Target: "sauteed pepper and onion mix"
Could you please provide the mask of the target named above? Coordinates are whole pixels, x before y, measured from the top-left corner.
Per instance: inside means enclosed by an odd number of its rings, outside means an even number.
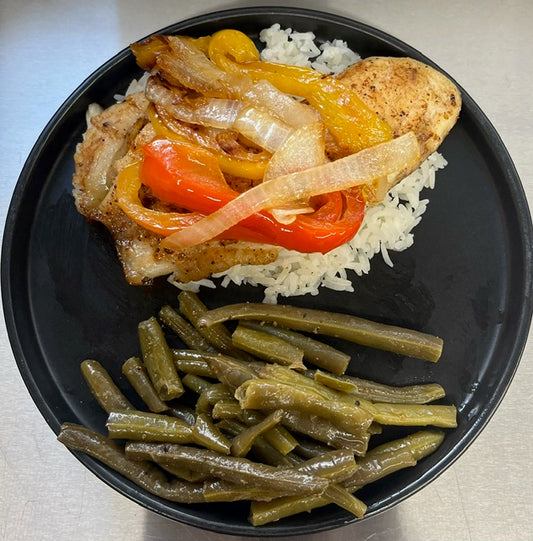
[[[237,30],[222,30],[213,35],[195,39],[186,37],[156,35],[131,47],[139,65],[151,74],[146,87],[146,96],[150,100],[149,117],[157,137],[142,148],[140,159],[122,170],[116,180],[117,202],[127,216],[146,229],[164,237],[162,248],[181,249],[215,239],[234,239],[284,247],[302,252],[328,252],[353,238],[360,226],[367,206],[383,197],[389,186],[387,179],[418,164],[420,151],[416,136],[412,132],[393,139],[390,127],[362,102],[354,91],[335,77],[327,77],[312,69],[261,61],[253,40]],[[151,196],[176,210],[148,208],[138,194],[141,187],[150,191]],[[230,185],[239,178],[238,188]]]
[[[153,494],[172,502],[185,503],[251,501],[249,521],[258,526],[333,503],[362,519],[368,506],[356,496],[360,489],[394,472],[413,466],[438,449],[445,436],[445,429],[456,427],[456,407],[442,403],[446,392],[437,382],[395,387],[346,374],[351,356],[317,338],[320,334],[391,352],[400,359],[405,355],[436,363],[442,351],[443,341],[435,336],[347,315],[289,306],[248,303],[224,306],[209,310],[195,293],[182,291],[178,307],[164,306],[157,315],[138,323],[139,352],[122,363],[122,375],[128,382],[114,380],[98,360],[88,359],[81,363],[81,372],[95,398],[107,415],[107,435],[69,422],[63,424],[58,439],[68,447],[94,457]],[[389,442],[385,436],[390,426],[419,427],[415,432]],[[384,443],[372,444],[377,434]]]

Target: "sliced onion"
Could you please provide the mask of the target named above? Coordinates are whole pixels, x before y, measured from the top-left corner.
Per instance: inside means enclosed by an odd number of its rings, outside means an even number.
[[[320,122],[315,121],[314,123],[305,125],[300,128],[293,131],[276,151],[272,156],[265,172],[265,181],[278,177],[324,164],[326,160],[325,151],[325,130],[324,125]]]
[[[236,130],[259,146],[270,152],[276,151],[294,128],[317,121],[318,116],[312,108],[295,100],[266,81],[260,81],[253,86],[250,78],[237,73],[223,71],[217,66],[198,48],[191,41],[178,36],[168,36],[171,51],[158,53],[156,66],[160,71],[162,76],[171,82],[177,81],[183,86],[201,93],[205,97],[192,100],[188,100],[178,93],[152,82],[147,91],[150,100],[163,107],[178,120],[210,127]],[[244,109],[245,103],[252,104]]]
[[[293,128],[270,114],[267,110],[249,106],[242,110],[236,119],[233,127],[251,141],[268,151],[273,152],[277,150],[294,130]]]
[[[375,179],[384,178],[391,174],[409,168],[420,159],[420,149],[415,134],[410,132],[402,136],[387,142],[379,144],[338,160],[306,170],[275,178],[252,188],[221,208],[195,224],[164,239],[163,244],[166,248],[176,249],[196,245],[211,239],[255,213],[265,209],[280,206],[290,201],[306,199],[313,196],[372,183]]]
[[[150,77],[146,89],[146,96],[151,102],[163,108],[176,119],[188,123],[223,129],[230,129],[243,106],[241,101],[224,98],[209,98],[205,97],[191,98],[184,96],[183,92],[167,87],[162,81],[155,77]]]
[[[277,222],[287,225],[293,223],[298,215],[305,214],[310,214],[316,210],[306,202],[302,201],[294,201],[274,209],[269,209],[269,211]]]
[[[325,126],[320,122],[315,121],[311,124],[307,124],[295,130],[272,156],[265,172],[264,181],[318,166],[324,164],[326,160],[325,149]],[[308,199],[299,201],[293,201],[274,209],[269,209],[274,218],[279,222],[285,224],[292,223],[299,214],[311,213],[315,210],[308,203]]]
[[[269,113],[266,109],[247,106],[245,102],[235,99],[202,97],[194,98],[188,98],[178,91],[174,91],[152,77],[147,87],[146,94],[149,100],[158,106],[163,107],[174,119],[191,124],[195,124],[210,128],[223,129],[228,130],[232,129],[239,132],[257,145],[271,152],[275,151],[293,130],[293,128]]]
[[[230,129],[233,125],[244,105],[240,101],[220,98],[199,98],[192,101],[189,106],[194,112],[193,120],[191,122],[211,127],[225,129]]]
[[[237,98],[246,92],[253,85],[248,77],[238,74],[225,72],[219,68],[197,47],[190,40],[177,36],[168,36],[168,41],[172,52],[163,52],[157,55],[156,67],[161,70],[166,79],[179,81],[183,86],[197,91],[208,97]]]
[[[241,101],[222,98],[202,98],[186,99],[173,104],[167,108],[168,112],[175,118],[181,121],[193,124],[198,124],[203,126],[221,129],[231,129],[243,106]]]
[[[273,114],[281,120],[292,127],[297,128],[307,124],[314,123],[321,118],[316,111],[311,107],[278,90],[275,86],[268,81],[264,80],[259,80],[242,98],[257,106],[266,108]]]

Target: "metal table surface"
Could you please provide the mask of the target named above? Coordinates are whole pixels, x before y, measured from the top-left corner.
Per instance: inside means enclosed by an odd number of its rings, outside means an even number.
[[[67,96],[98,66],[133,41],[171,23],[206,12],[252,4],[219,0],[178,1],[174,0],[94,0],[90,2],[70,2],[66,0],[0,0],[0,102],[2,166],[0,170],[0,222],[4,224],[10,196],[24,162],[43,127]],[[87,471],[55,438],[26,391],[12,355],[2,318],[0,331],[1,379],[0,406],[0,538],[7,540],[139,540],[201,539],[220,541],[236,538],[205,532],[161,518],[122,497]],[[533,200],[533,154],[530,129],[533,124],[533,33],[533,3],[528,0],[492,0],[481,3],[452,0],[397,1],[325,0],[304,2],[292,1],[292,5],[328,11],[360,20],[400,38],[427,55],[451,75],[470,93],[497,129],[515,162],[531,204]],[[533,480],[531,464],[533,441],[530,392],[533,382],[533,345],[530,339],[509,392],[485,430],[457,462],[429,486],[384,514],[366,521],[306,539],[346,541],[350,539],[379,541],[508,540],[533,539]]]

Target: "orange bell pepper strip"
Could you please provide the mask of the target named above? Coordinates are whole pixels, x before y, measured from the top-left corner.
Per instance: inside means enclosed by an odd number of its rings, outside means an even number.
[[[154,210],[144,206],[139,197],[139,191],[142,185],[140,175],[141,163],[134,163],[124,168],[119,174],[116,181],[116,192],[118,204],[128,217],[145,229],[163,237],[169,236],[173,233],[191,225],[206,216],[199,212],[167,212]],[[245,241],[266,243],[268,239],[260,234],[239,226],[235,226],[218,238],[225,239],[237,238]]]

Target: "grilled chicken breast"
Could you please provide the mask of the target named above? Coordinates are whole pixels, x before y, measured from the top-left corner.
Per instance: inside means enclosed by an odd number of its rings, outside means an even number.
[[[458,119],[461,106],[461,95],[454,83],[440,72],[429,66],[414,59],[401,57],[368,57],[355,64],[339,75],[340,79],[357,93],[364,103],[392,128],[393,136],[397,137],[411,131],[416,134],[420,147],[421,158],[420,163],[438,148]],[[405,170],[389,179],[389,185],[396,183],[412,171]]]
[[[89,126],[83,137],[83,141],[77,147],[74,158],[75,164],[75,171],[73,179],[74,190],[73,194],[79,212],[89,218],[98,220],[98,208],[108,193],[112,186],[117,173],[115,163],[128,152],[131,144],[141,129],[148,121],[147,113],[149,102],[142,92],[129,95],[125,101],[116,104],[98,114],[89,117]]]
[[[115,178],[125,166],[140,158],[140,148],[156,136],[148,118],[149,101],[143,92],[129,95],[124,102],[116,104],[91,118],[83,140],[78,146],[75,157],[76,170],[73,179],[73,193],[78,210],[89,219],[102,222],[111,232],[128,282],[135,285],[149,283],[157,276],[173,274],[176,281],[185,282],[200,279],[225,270],[236,264],[267,264],[277,259],[277,248],[238,241],[213,241],[177,252],[161,249],[159,237],[139,226],[125,215],[117,204],[114,187]],[[395,138],[412,130],[417,136],[421,151],[421,161],[437,149],[457,120],[461,106],[460,93],[454,84],[442,74],[430,67],[410,58],[371,57],[359,62],[339,75],[377,115],[391,126]],[[388,178],[388,187],[394,185],[413,169],[397,173]]]
[[[228,240],[208,242],[198,246],[178,251],[163,250],[160,246],[160,238],[136,224],[122,210],[117,203],[114,182],[118,174],[124,167],[140,158],[140,148],[155,138],[155,132],[148,122],[147,111],[149,103],[142,92],[127,96],[125,101],[111,106],[90,119],[90,124],[75,154],[75,173],[73,179],[75,202],[79,212],[90,220],[102,222],[111,233],[127,280],[132,285],[150,284],[155,277],[173,274],[174,279],[179,282],[195,281],[225,270],[237,264],[266,264],[276,260],[278,250],[274,247]]]

